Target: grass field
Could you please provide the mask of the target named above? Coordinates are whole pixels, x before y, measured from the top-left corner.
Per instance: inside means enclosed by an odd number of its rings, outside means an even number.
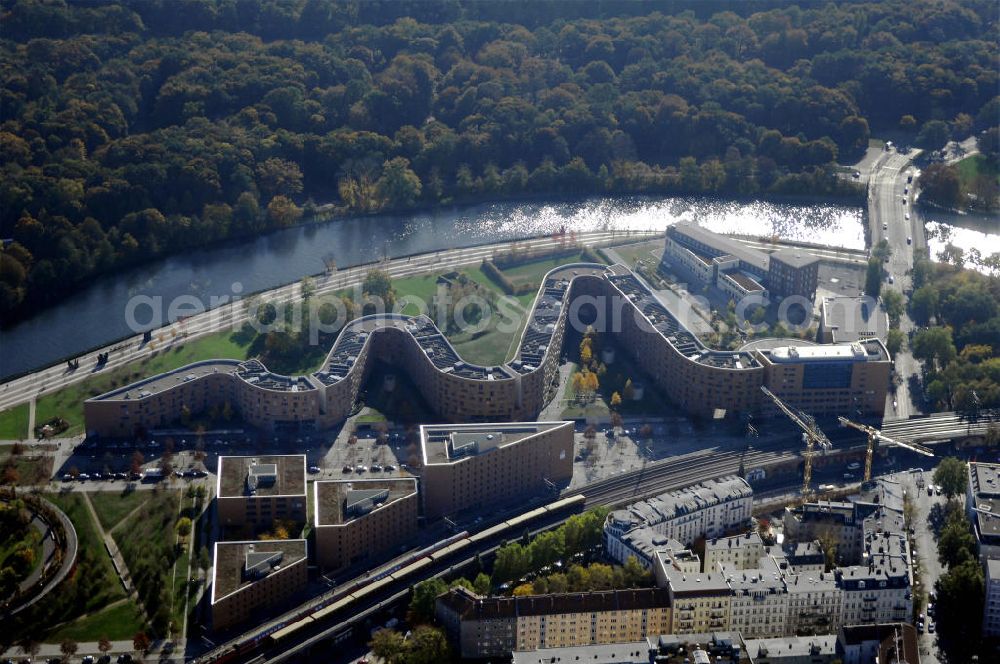
[[[47,483],[52,476],[53,460],[52,456],[33,456],[30,452],[17,456],[14,460],[14,466],[18,476],[17,486],[29,486]],[[0,464],[6,464],[10,455],[8,450],[7,452],[0,452]]]
[[[639,260],[647,262],[658,261],[664,250],[664,241],[661,239],[648,242],[644,242],[632,243],[611,247],[626,263],[630,268],[634,268]]]
[[[28,438],[29,405],[25,403],[6,410],[0,413],[0,440],[18,440]]]
[[[65,512],[72,522],[77,534],[80,554],[77,570],[71,581],[66,581],[52,601],[65,601],[72,606],[71,615],[59,617],[63,620],[74,617],[72,610],[77,615],[99,611],[112,602],[125,598],[125,594],[95,523],[80,494],[69,492],[44,496]],[[94,641],[101,634],[92,634]]]
[[[964,190],[970,189],[973,182],[978,175],[985,175],[993,178],[1000,182],[1000,170],[982,154],[976,154],[963,159],[956,164],[960,179],[961,184]]]
[[[123,518],[139,506],[147,501],[153,492],[138,490],[119,493],[102,491],[90,493],[90,499],[104,529],[110,531],[121,522]]]
[[[177,368],[193,362],[215,358],[246,359],[250,341],[242,338],[239,334],[227,330],[190,341],[177,340],[168,348],[165,344],[154,355],[120,368],[105,372],[100,372],[85,380],[39,398],[36,405],[36,421],[44,422],[56,416],[65,418],[71,427],[62,435],[69,436],[83,433],[83,400],[152,375]]]
[[[135,634],[144,629],[144,619],[136,604],[130,601],[123,601],[64,625],[46,636],[46,642],[58,643],[66,639],[77,641],[96,641],[102,638],[131,641]]]
[[[175,526],[178,516],[180,491],[158,489],[147,493],[152,494],[136,513],[126,518],[114,532],[113,536],[132,577],[140,600],[149,613],[152,629],[159,634],[165,634],[173,617],[174,597]]]

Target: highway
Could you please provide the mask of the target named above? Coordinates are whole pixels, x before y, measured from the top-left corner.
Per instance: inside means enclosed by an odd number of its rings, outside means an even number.
[[[86,379],[96,373],[108,371],[205,335],[228,329],[236,329],[247,320],[246,304],[249,297],[168,325],[154,332],[152,342],[144,345],[140,334],[78,356],[81,368],[69,372],[65,364],[59,364],[4,382],[0,388],[0,411],[18,405]],[[382,264],[368,264],[336,271],[330,275],[317,275],[314,297],[359,285],[372,267],[380,267],[396,278],[437,270],[479,263],[497,251],[506,251],[515,245],[522,249],[539,250],[558,246],[569,238],[546,237],[519,240],[392,259]],[[595,231],[576,234],[574,239],[581,244],[596,246],[633,238],[652,237],[663,234],[658,231]],[[259,294],[260,298],[277,303],[286,303],[301,299],[301,283],[297,282]],[[109,352],[109,361],[97,370],[97,354]]]
[[[898,290],[908,300],[907,293],[912,292],[912,285],[909,273],[913,266],[914,248],[926,248],[923,223],[914,207],[914,186],[906,180],[917,172],[910,165],[912,159],[919,155],[919,150],[904,154],[885,152],[873,165],[869,181],[868,199],[870,232],[873,248],[885,237],[892,251],[890,261],[885,264],[885,280],[881,288]],[[906,418],[920,414],[918,394],[916,404],[910,392],[911,377],[920,377],[920,365],[905,346],[894,358],[895,371],[900,378],[894,398],[887,399],[886,418]],[[905,312],[900,320],[900,330],[908,335],[914,326]]]

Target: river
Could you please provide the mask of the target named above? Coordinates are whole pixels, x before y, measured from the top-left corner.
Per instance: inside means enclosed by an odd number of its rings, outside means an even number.
[[[940,253],[950,244],[962,250],[965,267],[1000,276],[1000,261],[996,264],[985,264],[983,259],[989,259],[992,254],[1000,254],[1000,215],[970,214],[961,215],[951,212],[923,211],[929,254],[936,261]]]
[[[125,309],[130,298],[137,296],[161,296],[166,303],[181,295],[193,296],[207,303],[214,296],[242,295],[283,285],[324,270],[324,259],[331,257],[343,268],[380,259],[386,250],[393,257],[549,233],[564,227],[569,231],[612,229],[661,229],[680,220],[696,220],[712,231],[783,238],[857,249],[864,248],[863,208],[828,204],[802,204],[720,200],[707,198],[618,196],[559,202],[520,202],[492,203],[400,215],[385,215],[335,220],[299,226],[252,239],[224,244],[154,261],[119,274],[102,277],[84,289],[31,318],[0,332],[0,379],[46,366],[64,358],[136,333],[126,324]]]

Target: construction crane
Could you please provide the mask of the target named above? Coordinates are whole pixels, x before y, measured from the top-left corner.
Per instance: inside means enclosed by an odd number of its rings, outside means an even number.
[[[830,449],[832,445],[826,435],[819,429],[813,417],[801,411],[794,409],[787,404],[765,386],[761,386],[762,392],[771,399],[780,410],[794,423],[802,430],[806,448],[803,453],[804,459],[803,484],[802,493],[804,499],[808,500],[813,495],[810,487],[812,470],[812,463],[817,443],[824,451]]]
[[[853,428],[866,434],[868,438],[863,482],[871,481],[871,475],[873,456],[876,445],[878,443],[899,447],[930,457],[934,456],[933,451],[922,445],[895,440],[884,435],[880,430],[868,425],[854,422],[842,416],[838,418],[841,425]]]

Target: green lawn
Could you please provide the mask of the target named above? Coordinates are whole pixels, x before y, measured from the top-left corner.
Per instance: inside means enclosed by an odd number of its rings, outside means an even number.
[[[664,250],[664,240],[655,240],[657,241],[632,243],[611,247],[626,263],[628,267],[634,268],[637,262],[641,260],[648,262],[658,261]]]
[[[992,164],[983,154],[976,154],[963,159],[956,164],[962,187],[967,190],[971,188],[972,183],[976,177],[980,174],[995,178],[1000,183],[1000,171],[995,164]]]
[[[82,642],[90,642],[105,638],[112,640],[131,640],[136,633],[144,629],[144,618],[134,602],[128,601],[106,608],[64,625],[46,636],[46,642],[58,643],[66,639]]]
[[[132,577],[139,599],[149,615],[151,631],[162,636],[167,633],[169,623],[174,617],[174,562],[181,557],[175,549],[175,527],[179,514],[180,491],[161,488],[151,492],[151,497],[141,505],[137,512],[123,521],[112,534]]]
[[[119,493],[102,491],[89,493],[91,501],[104,529],[109,532],[127,515],[140,505],[148,500],[153,492],[136,490]]]
[[[125,594],[95,523],[80,494],[73,492],[55,494],[45,494],[45,497],[55,504],[66,513],[76,530],[80,552],[89,558],[87,569],[81,570],[88,575],[87,583],[98,589],[93,595],[85,598],[85,608],[86,612],[97,611],[112,601],[124,598]],[[80,576],[81,565],[76,576]]]
[[[15,406],[0,413],[0,440],[18,440],[28,438],[29,405],[26,403]]]
[[[177,341],[169,347],[161,342],[159,351],[151,356],[112,371],[100,372],[85,380],[40,398],[36,405],[36,421],[44,422],[56,416],[65,418],[71,427],[62,435],[77,435],[83,433],[83,401],[91,397],[155,374],[175,369],[190,363],[215,358],[245,359],[251,342],[238,333],[224,331],[204,336],[192,341]]]
[[[32,451],[28,451],[14,459],[14,466],[18,476],[17,486],[29,486],[47,483],[52,476],[53,462],[53,456],[34,456]],[[0,453],[0,463],[6,464],[9,456],[9,451]]]

